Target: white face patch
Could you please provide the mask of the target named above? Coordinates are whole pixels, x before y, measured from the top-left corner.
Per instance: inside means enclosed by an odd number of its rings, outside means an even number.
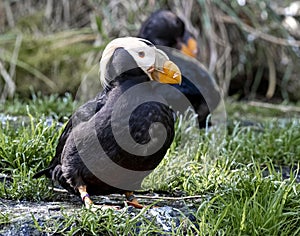
[[[128,52],[133,58],[136,62],[139,67],[146,73],[147,73],[148,68],[154,65],[155,61],[155,55],[156,57],[155,48],[153,47],[151,47],[147,45],[143,46],[145,47],[141,47],[125,48]]]
[[[107,45],[102,54],[102,57],[100,63],[100,80],[103,86],[104,87],[108,85],[111,79],[106,77],[107,64],[112,56],[114,52],[117,48],[124,48],[132,57],[135,61],[138,66],[151,78],[151,76],[148,71],[150,67],[157,66],[160,68],[162,63],[162,58],[168,58],[166,54],[160,50],[155,47],[150,41],[144,39],[132,37],[126,37],[122,38],[118,38],[113,40]],[[127,69],[132,69],[131,67]]]
[[[112,56],[114,52],[117,48],[121,47],[127,50],[134,59],[136,61],[137,65],[141,67],[144,71],[148,69],[152,64],[153,66],[155,59],[155,47],[148,45],[152,45],[148,40],[132,37],[126,37],[122,38],[118,38],[113,40],[107,45],[102,54],[102,57],[100,61],[100,72],[99,70],[100,77],[100,81],[103,87],[108,86],[110,79],[106,77],[106,72],[107,64]]]

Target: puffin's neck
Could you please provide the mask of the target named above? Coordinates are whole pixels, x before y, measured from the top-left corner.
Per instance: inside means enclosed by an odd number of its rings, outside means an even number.
[[[110,83],[111,88],[122,88],[122,90],[126,90],[131,87],[142,83],[149,82],[150,82],[149,76],[145,74],[141,75],[135,75],[135,76],[123,74],[119,76],[116,79]]]

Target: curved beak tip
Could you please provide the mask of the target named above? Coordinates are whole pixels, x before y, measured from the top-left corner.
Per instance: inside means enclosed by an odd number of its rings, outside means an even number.
[[[166,61],[163,66],[162,70],[155,69],[151,74],[151,77],[154,78],[152,79],[161,83],[172,84],[181,84],[181,83],[182,78],[180,70],[176,64],[171,61]]]
[[[159,75],[159,82],[163,83],[172,84],[181,84],[181,72],[177,65],[171,61],[170,62],[169,60],[164,63],[163,70]]]
[[[173,79],[177,80],[179,85],[181,85],[182,80],[181,73],[179,72],[175,72],[173,76]]]

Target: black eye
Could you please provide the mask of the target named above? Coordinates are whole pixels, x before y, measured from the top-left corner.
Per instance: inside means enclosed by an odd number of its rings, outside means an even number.
[[[138,53],[139,57],[143,58],[145,56],[145,52],[143,51],[139,51]]]

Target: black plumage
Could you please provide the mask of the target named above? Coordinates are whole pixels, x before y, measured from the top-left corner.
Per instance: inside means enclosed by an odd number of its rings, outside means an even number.
[[[196,57],[198,51],[196,41],[194,37],[186,28],[182,20],[177,16],[171,12],[166,10],[160,10],[153,13],[142,25],[138,37],[144,38],[161,47],[156,46],[163,49],[172,61],[174,61],[180,69],[182,74],[182,82],[180,86],[176,85],[173,85],[189,102],[198,116],[198,122],[200,128],[206,127],[209,122],[207,122],[207,118],[215,109],[218,105],[221,99],[219,91],[213,78],[207,71],[204,66],[192,57]],[[174,104],[179,103],[183,96],[174,96],[174,93],[170,93],[167,89],[165,92],[165,97]],[[180,50],[184,54],[177,53],[173,48]],[[188,56],[182,55],[187,54]]]
[[[161,45],[171,47],[175,47],[180,50],[180,45],[182,42],[183,36],[185,32],[185,25],[183,21],[173,13],[169,11],[164,10],[160,10],[155,12],[142,24],[138,37],[144,38],[150,41],[156,45]]]
[[[117,40],[121,45],[112,47],[113,54],[107,63],[104,79],[106,83],[104,90],[92,100],[81,106],[72,116],[66,125],[59,139],[55,156],[47,169],[41,171],[33,177],[37,178],[44,175],[57,182],[71,193],[80,194],[87,207],[92,203],[87,193],[99,195],[114,193],[125,193],[128,199],[134,203],[136,207],[141,207],[132,197],[131,191],[139,188],[143,179],[160,163],[172,142],[174,135],[174,114],[163,97],[157,91],[158,82],[152,80],[152,73],[161,73],[156,71],[156,61],[147,68],[141,68],[135,57],[126,49],[122,47],[122,39]],[[152,47],[149,42],[142,42],[136,38],[130,38],[124,41],[124,47],[129,43],[138,43],[146,48]],[[174,67],[171,67],[171,74],[167,71],[163,76],[169,75],[171,80],[176,79],[180,83],[180,75],[178,71],[174,73]],[[142,48],[137,51],[141,58],[145,59],[147,51],[140,55]],[[155,78],[159,80],[160,76],[156,76]],[[151,75],[147,74],[149,70]]]

